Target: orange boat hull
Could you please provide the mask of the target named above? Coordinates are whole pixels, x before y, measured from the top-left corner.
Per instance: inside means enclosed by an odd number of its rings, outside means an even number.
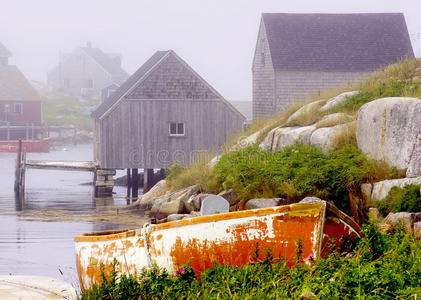
[[[100,282],[100,265],[109,265],[117,258],[119,271],[128,274],[136,275],[144,268],[149,268],[154,264],[175,273],[182,265],[189,263],[197,275],[215,263],[240,266],[251,262],[258,248],[259,258],[263,258],[268,248],[276,258],[284,258],[292,264],[295,260],[298,240],[302,246],[302,256],[305,261],[310,255],[314,258],[320,257],[324,251],[330,251],[326,247],[327,238],[335,238],[339,246],[342,237],[354,236],[358,238],[360,229],[352,219],[324,201],[310,203],[302,203],[262,209],[250,210],[199,217],[150,226],[140,230],[94,233],[76,236],[76,258],[78,273],[82,288],[90,288],[92,284]]]

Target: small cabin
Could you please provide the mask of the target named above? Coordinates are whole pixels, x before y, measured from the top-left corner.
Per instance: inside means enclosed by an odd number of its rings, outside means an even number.
[[[102,168],[118,169],[131,168],[156,169],[161,168],[167,168],[176,163],[187,165],[203,151],[218,153],[229,138],[241,132],[246,118],[173,51],[158,51],[148,60],[126,81],[91,114],[95,119],[95,135],[94,146],[95,158]]]
[[[406,57],[414,57],[413,51],[404,15],[400,13],[337,14],[306,14],[266,13],[262,15],[253,62],[253,119],[263,118],[280,112],[292,103],[305,100],[308,96],[319,95],[325,90],[336,88],[346,85],[351,85],[360,80],[370,76],[372,72],[389,64],[395,63]]]

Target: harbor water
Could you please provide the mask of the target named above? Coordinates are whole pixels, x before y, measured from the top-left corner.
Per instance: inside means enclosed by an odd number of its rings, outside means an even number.
[[[145,218],[138,212],[120,210],[128,205],[125,196],[126,191],[125,187],[114,187],[114,198],[104,199],[93,199],[93,187],[87,183],[92,182],[93,174],[89,172],[84,172],[53,170],[42,170],[28,169],[26,175],[25,200],[21,203],[15,200],[13,188],[14,184],[15,161],[16,153],[0,153],[0,275],[32,275],[49,276],[68,281],[78,288],[78,282],[75,262],[74,243],[73,239],[75,235],[87,232],[128,228],[135,228],[145,222]],[[42,160],[74,160],[87,161],[92,160],[92,145],[71,146],[59,147],[49,153],[27,153],[27,159]],[[123,175],[121,170],[117,175]]]

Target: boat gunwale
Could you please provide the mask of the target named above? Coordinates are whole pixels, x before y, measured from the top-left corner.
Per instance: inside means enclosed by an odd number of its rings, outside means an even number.
[[[212,222],[244,218],[277,214],[281,213],[298,212],[304,212],[309,210],[324,209],[324,205],[325,201],[318,201],[320,202],[304,203],[296,203],[287,205],[272,207],[223,213],[218,214],[194,217],[194,218],[178,220],[160,224],[153,225],[151,231],[155,232],[172,228]],[[111,231],[105,231],[86,233],[74,236],[74,240],[77,242],[93,242],[115,240],[134,236],[140,234],[140,229],[134,229],[130,230],[117,230],[120,232],[109,234],[103,234]]]

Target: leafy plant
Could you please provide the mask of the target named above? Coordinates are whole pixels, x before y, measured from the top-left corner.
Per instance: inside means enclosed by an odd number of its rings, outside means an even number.
[[[417,212],[421,211],[421,204],[420,185],[411,184],[402,188],[396,187],[392,187],[389,193],[385,199],[377,201],[376,205],[380,213],[384,216],[391,212]]]

